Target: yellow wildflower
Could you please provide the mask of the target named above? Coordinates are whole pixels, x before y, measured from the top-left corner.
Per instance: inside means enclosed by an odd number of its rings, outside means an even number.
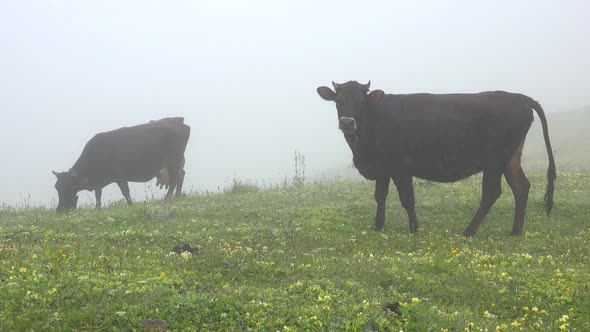
[[[488,311],[485,311],[483,314],[484,317],[489,319],[496,318],[497,316],[493,314]]]
[[[503,323],[501,324],[496,326],[495,330],[497,331],[501,331],[502,330],[507,329],[507,324]]]

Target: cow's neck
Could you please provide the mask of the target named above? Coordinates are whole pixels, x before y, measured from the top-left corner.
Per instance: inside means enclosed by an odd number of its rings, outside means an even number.
[[[358,142],[358,137],[355,133],[354,135],[344,135],[346,141],[353,155],[353,157],[358,159],[359,157],[359,155],[357,147],[359,145]]]
[[[368,142],[366,138],[362,134],[361,136],[358,132],[352,135],[345,135],[345,138],[352,152],[354,158],[360,161],[365,161],[369,159]]]
[[[358,122],[359,126],[353,135],[345,135],[345,138],[353,154],[353,157],[360,161],[368,161],[371,157],[370,149],[372,137],[368,134],[371,132],[367,129],[370,128],[370,118],[366,117]]]
[[[90,185],[89,180],[88,173],[87,171],[79,161],[70,168],[69,172],[74,173],[77,180],[78,190],[78,191],[83,190],[90,190],[89,185]]]

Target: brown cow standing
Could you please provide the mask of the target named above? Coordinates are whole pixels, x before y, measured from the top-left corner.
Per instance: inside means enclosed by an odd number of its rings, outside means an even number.
[[[117,183],[128,204],[132,203],[128,186],[128,182],[147,182],[155,177],[159,177],[162,169],[166,170],[168,187],[167,198],[171,197],[175,188],[176,194],[180,194],[184,177],[184,154],[190,134],[190,127],[184,123],[184,119],[180,117],[163,119],[135,126],[122,128],[107,132],[97,134],[87,143],[81,155],[69,171],[59,173],[53,172],[57,178],[55,186],[59,196],[57,211],[77,208],[77,193],[82,190],[95,191],[97,209],[101,207],[101,200],[102,188],[111,183]]]
[[[419,229],[416,216],[413,183],[412,178],[416,177],[439,182],[454,182],[483,171],[482,192],[480,206],[463,234],[467,236],[474,235],[488,212],[501,193],[501,178],[503,174],[515,197],[515,211],[512,235],[522,234],[530,184],[521,167],[521,157],[525,138],[533,120],[533,108],[541,121],[549,162],[547,174],[548,183],[545,197],[546,213],[550,213],[553,203],[554,181],[556,177],[555,163],[548,134],[547,122],[542,108],[536,101],[524,95],[498,91],[473,94],[416,94],[400,95],[386,94],[381,90],[369,91],[370,84],[360,84],[354,80],[343,84],[333,83],[335,91],[327,87],[320,87],[316,90],[322,98],[336,103],[340,128],[353,154],[354,165],[365,178],[376,181],[375,196],[377,207],[375,230],[382,230],[385,218],[385,203],[391,178],[397,188],[401,203],[407,212],[411,233]]]

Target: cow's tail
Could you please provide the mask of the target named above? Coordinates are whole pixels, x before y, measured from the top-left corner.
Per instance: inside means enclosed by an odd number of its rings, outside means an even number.
[[[546,117],[544,111],[538,102],[531,98],[527,98],[528,105],[535,110],[540,119],[542,126],[545,143],[549,161],[549,165],[547,171],[547,178],[548,182],[544,199],[546,211],[547,215],[549,215],[553,206],[554,182],[556,178],[556,170],[552,147],[550,141],[548,133],[548,129]]]

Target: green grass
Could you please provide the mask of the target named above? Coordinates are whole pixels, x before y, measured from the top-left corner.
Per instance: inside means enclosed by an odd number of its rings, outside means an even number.
[[[225,194],[226,193],[235,194],[246,194],[250,193],[252,194],[257,192],[260,190],[256,184],[250,182],[246,182],[236,179],[232,180],[232,184],[224,189]]]
[[[354,330],[359,331],[384,330],[407,331],[520,330],[533,331],[590,330],[590,208],[590,174],[559,173],[553,215],[545,217],[542,200],[546,181],[541,173],[530,175],[532,185],[524,236],[511,238],[513,199],[507,187],[475,237],[466,239],[460,235],[479,204],[480,176],[449,185],[416,183],[417,211],[422,230],[411,236],[405,211],[401,208],[393,187],[390,191],[385,232],[371,231],[375,209],[372,182],[336,182],[267,190],[251,190],[192,196],[168,202],[151,202],[130,207],[119,205],[99,211],[84,209],[63,216],[44,209],[15,211],[8,209],[0,211],[0,331],[112,331],[143,330],[143,319],[164,319],[172,330]],[[194,254],[172,252],[173,248],[187,244],[201,250]]]

